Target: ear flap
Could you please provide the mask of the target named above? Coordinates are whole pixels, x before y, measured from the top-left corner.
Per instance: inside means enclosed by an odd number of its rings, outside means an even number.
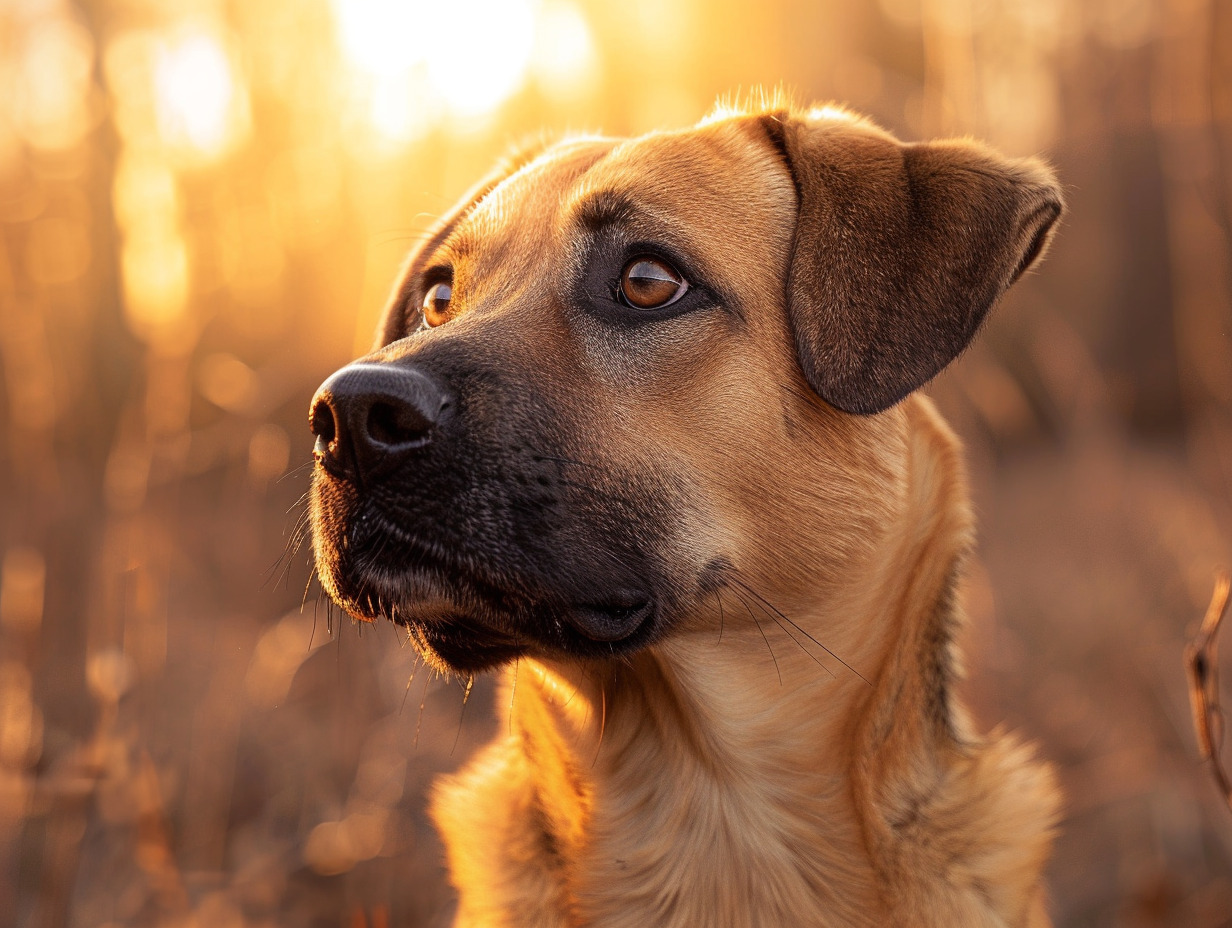
[[[932,378],[967,346],[993,303],[1042,253],[1062,207],[1061,191],[1050,170],[1037,161],[1005,159],[983,146],[963,141],[905,144],[867,123],[852,119],[816,119],[786,113],[762,116],[763,125],[786,158],[798,191],[798,218],[787,285],[788,311],[802,370],[815,391],[830,404],[848,413],[871,414],[887,409]]]

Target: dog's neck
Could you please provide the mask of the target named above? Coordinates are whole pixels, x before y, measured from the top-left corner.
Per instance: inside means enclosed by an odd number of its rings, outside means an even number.
[[[538,783],[554,800],[543,804],[558,820],[544,822],[550,834],[580,839],[561,856],[574,860],[569,888],[581,924],[713,924],[714,912],[760,912],[766,924],[796,924],[803,913],[830,912],[836,925],[855,925],[878,912],[875,881],[869,868],[851,783],[848,728],[853,706],[867,697],[837,673],[832,678],[810,659],[794,660],[784,635],[770,636],[778,664],[777,673],[760,633],[727,630],[721,643],[713,633],[644,655],[602,679],[580,674],[567,679],[537,667],[524,669],[521,681],[534,680],[521,711],[536,718],[521,729],[533,755],[558,757]],[[737,659],[717,662],[712,659],[725,651]],[[688,659],[693,648],[711,662]],[[558,803],[564,793],[574,798],[571,804]]]
[[[893,565],[846,594],[799,614],[757,604],[750,590],[729,598],[742,615],[728,615],[722,626],[671,637],[625,664],[549,666],[524,660],[516,670],[510,711],[519,760],[507,776],[526,776],[527,804],[540,829],[538,866],[549,869],[548,909],[571,913],[577,924],[615,926],[714,924],[715,913],[756,913],[741,925],[1025,924],[1029,913],[1002,911],[993,893],[1010,884],[1033,884],[1046,851],[1049,821],[1023,820],[1009,845],[998,843],[1005,817],[1038,806],[1051,784],[1035,767],[1003,771],[995,795],[977,784],[981,765],[1002,764],[1018,748],[1005,742],[976,746],[949,691],[952,673],[951,638],[959,616],[953,592],[970,533],[965,487],[954,441],[929,407],[922,407],[933,428],[920,430],[908,488],[910,517],[876,563]],[[927,910],[898,911],[895,898],[931,899]]]

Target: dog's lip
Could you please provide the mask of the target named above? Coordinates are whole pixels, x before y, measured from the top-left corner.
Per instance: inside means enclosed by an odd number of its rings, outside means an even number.
[[[642,595],[619,593],[597,602],[573,604],[559,611],[569,626],[586,639],[603,645],[622,641],[634,635],[653,617],[655,609],[653,598]],[[428,597],[401,604],[396,611],[398,620],[410,625],[435,628],[445,635],[460,629],[479,630],[505,644],[526,645],[524,640],[516,639],[491,621],[480,618],[450,597]]]
[[[406,623],[413,640],[426,659],[438,669],[471,673],[495,668],[513,660],[528,650],[525,642],[459,612],[446,610],[435,611],[432,615],[420,614],[407,617]]]
[[[654,602],[650,597],[634,593],[622,593],[602,602],[575,604],[569,616],[570,623],[583,635],[590,640],[603,643],[617,642],[630,637],[650,619],[654,611]]]
[[[601,584],[587,597],[560,597],[545,589],[538,595],[510,588],[507,576],[497,583],[473,562],[465,563],[438,544],[377,517],[368,516],[367,529],[389,534],[412,560],[395,573],[372,574],[348,558],[351,567],[341,569],[331,595],[355,617],[371,620],[385,617],[414,630],[418,628],[437,645],[474,636],[508,655],[538,648],[570,650],[587,642],[605,652],[635,639],[653,625],[658,608],[654,596],[637,584]],[[518,617],[541,616],[522,629]],[[450,649],[433,646],[438,652]]]

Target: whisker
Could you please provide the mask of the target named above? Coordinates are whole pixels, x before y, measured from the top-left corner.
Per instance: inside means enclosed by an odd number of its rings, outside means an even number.
[[[315,464],[315,460],[310,459],[284,473],[275,480],[275,483],[281,483],[286,480],[299,475],[306,469],[313,467]]]
[[[291,563],[295,555],[302,546],[310,530],[310,513],[306,509],[297,518],[282,552],[272,565],[264,572],[265,576],[262,585],[262,590],[273,581],[274,586],[284,581],[289,577]],[[275,573],[282,567],[275,580]],[[301,496],[301,503],[305,500]]]
[[[428,685],[432,675],[430,674],[424,676],[424,682],[421,693],[421,698],[418,711],[415,733],[413,741],[413,749],[417,749],[422,723]]]
[[[310,490],[306,490],[285,512],[284,515],[288,515],[296,508],[309,502]]]
[[[309,512],[305,511],[297,517],[290,533],[287,544],[284,550],[284,555],[295,553],[309,534],[311,527],[311,516]]]
[[[785,621],[853,673],[868,685],[873,685],[861,673],[792,620],[738,577],[731,577],[732,582],[748,593],[771,610],[780,618]]]
[[[336,646],[333,652],[335,656],[335,663],[336,683],[340,689],[343,681],[343,643],[344,627],[340,621],[338,629],[337,636],[334,640]]]
[[[309,534],[311,526],[311,517],[308,512],[304,512],[298,518],[294,525],[284,552],[284,556],[296,553]]]
[[[318,611],[314,603],[314,609],[312,625],[308,646],[308,651],[311,651],[315,640],[315,636],[317,628],[318,615]],[[304,609],[304,605],[302,602],[300,612],[302,616]],[[306,592],[305,594],[305,601],[306,599]]]
[[[576,750],[583,732],[589,729],[592,705],[588,702],[585,703],[585,714],[581,724],[575,729],[573,741],[574,747]],[[581,684],[574,686],[573,691],[565,702],[562,708],[567,708],[578,694]],[[581,673],[583,682],[589,682],[591,678],[588,670],[582,668]]]
[[[399,241],[417,243],[432,238],[433,230],[418,231],[391,230],[372,236],[373,243],[377,245],[384,245]]]
[[[782,681],[781,672],[778,663],[768,639],[760,623],[757,619],[750,606],[739,593],[735,593],[745,607],[750,617],[754,622],[763,638],[774,664],[780,685],[782,687]]]
[[[597,762],[598,757],[603,743],[606,727],[606,685],[600,685],[601,707],[601,717],[600,732],[591,766],[593,768]]]
[[[315,571],[310,571],[305,586],[303,596],[301,600],[300,612],[303,613],[306,603],[311,585],[316,576]],[[314,607],[314,628],[316,619],[316,605],[319,605],[320,597],[319,593],[317,603]]]
[[[511,688],[511,695],[507,722],[508,734],[512,735],[513,732],[512,719],[517,688],[518,676],[520,669],[520,654],[515,657],[515,670],[513,676]]]
[[[451,758],[459,742],[465,716],[467,706],[474,683],[475,678],[473,673],[467,675],[460,713],[454,741],[451,747],[450,754]]]
[[[399,711],[399,717],[404,710],[407,699],[413,683],[417,674],[424,664],[420,656],[416,655],[413,667],[408,679]]]
[[[820,660],[817,656],[807,649],[803,643],[797,639],[785,625],[771,613],[765,612],[764,608],[759,605],[772,621],[812,660],[816,663],[832,678],[837,678],[832,670]]]
[[[836,678],[834,672],[827,666],[798,639],[792,633],[787,626],[763,605],[755,600],[759,609],[779,627],[789,638],[796,645],[812,660],[825,671],[832,678]],[[793,627],[797,627],[792,623]]]
[[[577,695],[578,691],[577,687],[574,687],[573,691],[567,699],[561,708],[568,708],[569,706]]]

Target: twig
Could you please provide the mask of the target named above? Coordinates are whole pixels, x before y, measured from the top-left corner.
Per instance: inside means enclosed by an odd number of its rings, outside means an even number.
[[[1210,762],[1212,774],[1230,809],[1232,809],[1232,780],[1223,765],[1220,753],[1224,731],[1224,718],[1220,702],[1218,679],[1217,635],[1228,606],[1232,581],[1227,573],[1221,571],[1217,576],[1212,597],[1200,629],[1187,646],[1185,656],[1194,726],[1203,760]]]

